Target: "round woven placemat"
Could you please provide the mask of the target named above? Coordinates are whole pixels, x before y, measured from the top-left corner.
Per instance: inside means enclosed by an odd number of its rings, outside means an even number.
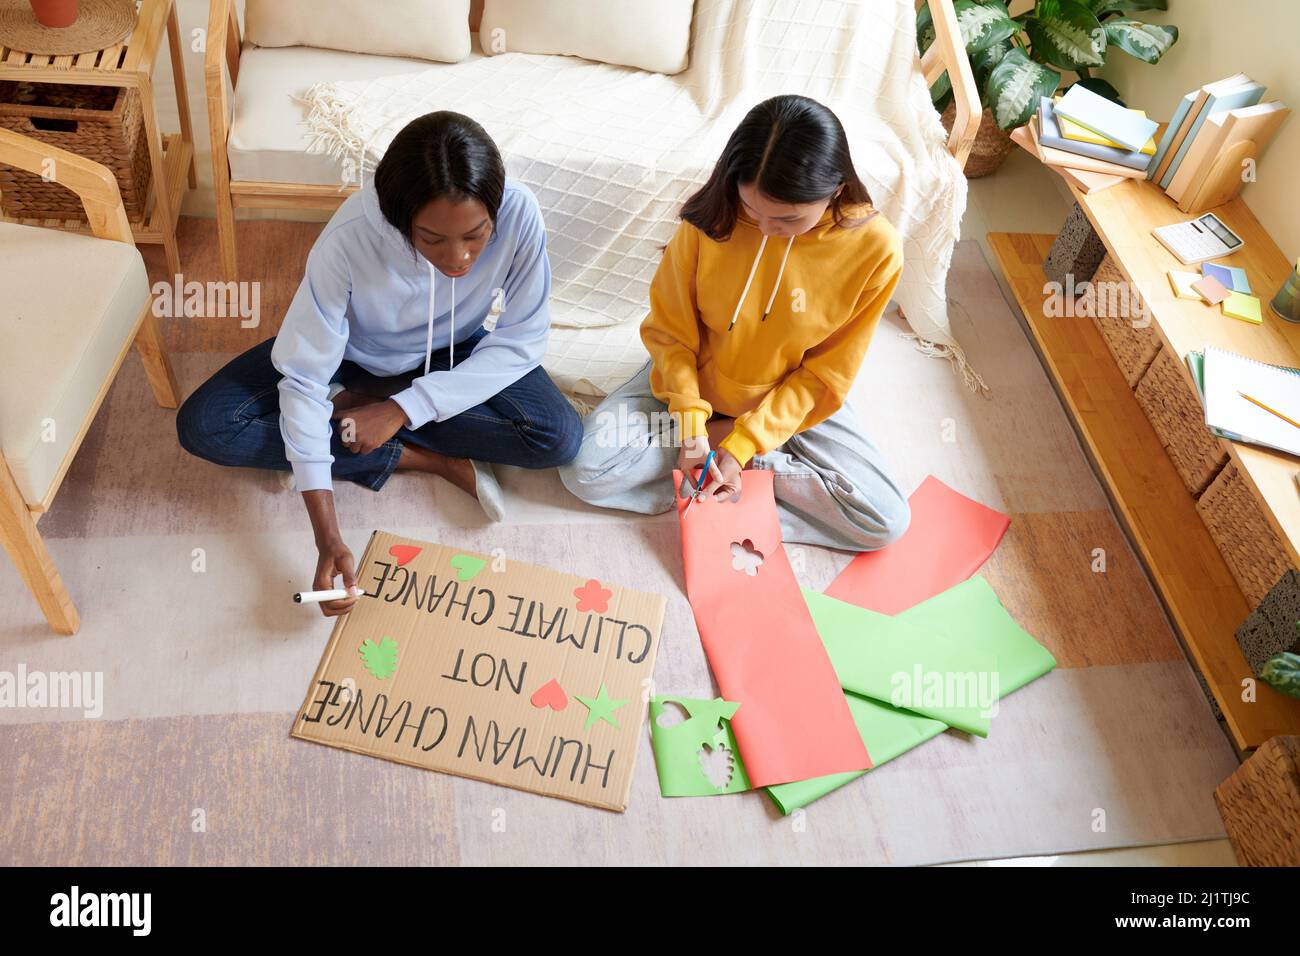
[[[79,0],[77,20],[67,28],[51,28],[41,25],[36,19],[28,0],[0,0],[0,46],[38,55],[68,55],[95,51],[111,46],[127,37],[134,28],[136,21],[136,7],[133,0]]]

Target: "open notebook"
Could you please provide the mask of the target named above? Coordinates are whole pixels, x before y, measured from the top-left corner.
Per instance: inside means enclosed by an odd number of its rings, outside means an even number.
[[[1204,351],[1202,370],[1206,424],[1213,430],[1237,440],[1268,447],[1300,456],[1300,429],[1243,398],[1243,392],[1294,420],[1300,421],[1300,371],[1264,363],[1208,345]]]

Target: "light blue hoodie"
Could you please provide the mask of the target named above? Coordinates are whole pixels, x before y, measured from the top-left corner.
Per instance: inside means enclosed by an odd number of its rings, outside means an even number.
[[[467,275],[452,279],[440,273],[383,217],[372,181],[344,202],[326,226],[309,255],[305,275],[291,303],[272,350],[272,364],[284,376],[280,383],[281,432],[299,491],[331,488],[331,380],[343,360],[350,360],[375,375],[391,376],[421,367],[427,371],[394,397],[414,428],[454,416],[489,399],[542,363],[549,329],[550,270],[545,245],[546,233],[537,200],[523,184],[507,179],[493,234]],[[429,353],[460,343],[483,326],[492,312],[496,325],[450,370],[427,372]]]

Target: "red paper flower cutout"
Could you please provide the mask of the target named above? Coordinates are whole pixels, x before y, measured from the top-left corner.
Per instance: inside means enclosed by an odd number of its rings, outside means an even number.
[[[579,612],[586,611],[592,611],[604,614],[607,610],[609,601],[613,594],[612,590],[603,588],[597,579],[589,579],[585,585],[574,589],[573,593],[578,602],[576,608]]]

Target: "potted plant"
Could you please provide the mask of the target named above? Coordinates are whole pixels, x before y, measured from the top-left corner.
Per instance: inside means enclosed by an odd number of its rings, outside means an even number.
[[[1027,123],[1042,97],[1051,95],[1060,87],[1063,72],[1073,72],[1083,86],[1124,105],[1115,87],[1091,73],[1104,65],[1109,51],[1116,48],[1146,63],[1156,63],[1178,38],[1178,27],[1145,23],[1128,14],[1151,10],[1167,10],[1167,0],[1036,0],[1029,10],[1012,17],[1004,0],[957,0],[953,6],[985,111],[965,174],[971,178],[988,174],[997,169],[1013,147],[1008,131]],[[945,72],[931,89],[932,100],[943,117],[945,127],[951,130],[955,109],[949,76]],[[935,34],[928,2],[917,11],[918,44],[922,53],[934,42]]]
[[[64,28],[72,25],[77,20],[77,0],[28,0],[38,22],[46,27],[55,28]]]

